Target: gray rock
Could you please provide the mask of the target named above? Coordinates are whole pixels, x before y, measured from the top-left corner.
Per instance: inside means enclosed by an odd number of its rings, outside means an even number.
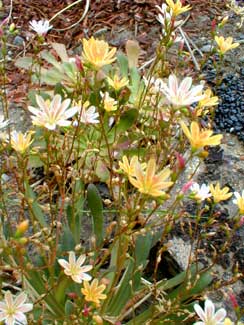
[[[25,42],[25,41],[22,37],[17,35],[14,39],[13,42],[14,45],[19,46],[23,46]]]
[[[212,46],[209,44],[205,45],[201,48],[201,51],[205,53],[210,52],[213,50],[213,46]]]

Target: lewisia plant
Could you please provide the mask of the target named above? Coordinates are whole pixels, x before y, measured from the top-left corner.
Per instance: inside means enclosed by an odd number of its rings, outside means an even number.
[[[40,36],[45,36],[48,32],[53,26],[49,24],[49,21],[47,20],[43,20],[35,21],[37,20],[33,20],[29,23],[31,28],[32,29]]]
[[[116,60],[115,54],[116,52],[116,48],[114,48],[114,47],[110,49],[108,43],[102,40],[98,40],[93,37],[92,36],[89,40],[83,39],[82,43],[83,45],[83,49],[82,56],[85,61],[86,62],[92,65],[95,69],[99,69],[106,65],[110,64]]]
[[[190,129],[186,126],[183,120],[180,124],[184,133],[190,142],[192,149],[194,150],[202,148],[206,146],[215,146],[220,144],[223,136],[220,134],[216,135],[212,135],[214,131],[207,129],[205,129],[201,130],[197,122],[193,121],[191,124]]]
[[[228,51],[233,49],[237,48],[240,44],[236,42],[237,43],[233,43],[233,38],[231,37],[227,37],[226,39],[222,36],[215,36],[215,42],[216,42],[218,47],[217,49],[220,54],[223,55]]]
[[[171,174],[171,170],[167,167],[157,174],[156,173],[156,161],[153,157],[149,160],[148,164],[140,164],[136,157],[131,159],[132,163],[129,167],[125,158],[124,160],[124,164],[120,164],[120,167],[127,169],[129,180],[131,184],[135,187],[142,193],[151,196],[155,197],[164,196],[165,194],[164,190],[168,188],[173,185],[173,182],[169,180]]]
[[[27,325],[27,319],[25,315],[25,314],[33,309],[33,304],[29,303],[25,303],[27,299],[27,295],[23,292],[21,292],[18,296],[14,297],[10,291],[7,291],[4,296],[4,301],[0,301],[0,322],[4,321],[4,324],[9,325],[15,325],[20,324]]]
[[[168,84],[167,86],[164,82],[162,87],[163,88],[161,88],[167,99],[173,106],[178,107],[188,106],[203,99],[205,96],[202,94],[203,86],[204,85],[192,86],[192,79],[191,77],[187,77],[183,79],[181,83],[179,84],[177,77],[173,74],[171,74],[168,79]]]
[[[76,106],[69,108],[71,101],[70,99],[65,99],[63,102],[60,95],[56,94],[52,100],[52,101],[48,100],[44,101],[42,97],[36,94],[36,101],[39,107],[38,108],[31,106],[28,107],[29,111],[34,115],[31,116],[33,124],[42,127],[46,128],[50,130],[55,130],[58,126],[65,127],[70,126],[72,122],[69,119],[75,115],[79,110]]]
[[[204,310],[199,304],[195,304],[194,307],[195,311],[201,320],[194,323],[194,325],[222,325],[227,313],[225,309],[224,308],[220,308],[216,313],[215,311],[215,307],[212,301],[208,299],[205,302],[204,306]]]

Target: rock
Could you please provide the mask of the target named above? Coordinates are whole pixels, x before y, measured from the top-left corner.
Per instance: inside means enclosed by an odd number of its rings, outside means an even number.
[[[13,42],[14,45],[19,46],[23,46],[25,42],[25,41],[22,37],[17,35],[14,39]]]
[[[203,45],[205,46],[201,47],[201,51],[205,53],[210,52],[213,50],[213,46],[209,45],[211,44],[206,44],[208,45]]]

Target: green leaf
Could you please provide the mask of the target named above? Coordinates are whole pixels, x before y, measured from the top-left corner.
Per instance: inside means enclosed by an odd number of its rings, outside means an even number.
[[[69,227],[68,226],[64,226],[64,229],[62,235],[61,241],[62,251],[70,251],[74,250],[74,248],[76,244],[72,233]]]
[[[212,281],[212,277],[209,271],[208,272],[204,272],[195,274],[195,271],[192,275],[191,271],[187,276],[187,279],[178,287],[171,293],[168,295],[168,299],[172,300],[181,297],[181,301],[184,301],[190,297],[201,293]],[[192,287],[190,290],[187,289],[187,287]],[[197,277],[200,275],[199,279],[197,281]]]
[[[137,66],[140,52],[140,47],[138,42],[134,40],[128,40],[126,43],[126,52],[128,59],[130,69]]]
[[[69,61],[69,57],[68,56],[67,51],[64,44],[60,43],[53,42],[52,44],[51,42],[51,44],[53,48],[56,52],[62,61],[63,62],[67,62]]]
[[[101,182],[105,182],[109,180],[110,174],[108,169],[106,165],[102,160],[98,160],[96,166],[95,172],[96,174],[99,178]]]
[[[56,83],[58,83],[62,81],[63,76],[62,72],[54,68],[49,70],[41,68],[41,81],[42,83],[46,83],[50,85],[56,85]]]
[[[72,314],[74,310],[74,304],[69,300],[67,300],[65,304],[65,314],[68,316]]]
[[[134,268],[134,260],[131,258],[126,261],[127,266],[114,294],[113,295],[110,303],[108,307],[107,308],[106,313],[111,316],[118,316],[124,308],[126,304],[131,297],[132,295],[132,289],[130,283],[131,279],[132,279]]]
[[[42,51],[40,55],[42,55],[40,56],[50,64],[57,68],[59,71],[60,67],[60,61],[59,63],[56,59],[49,51],[45,50],[43,51]]]
[[[117,133],[122,133],[128,130],[135,122],[138,116],[138,110],[136,109],[131,109],[123,113],[117,126]]]
[[[127,77],[128,79],[128,58],[122,53],[118,53],[117,56],[117,61],[119,66],[119,70],[121,74],[123,77]]]
[[[31,215],[39,222],[42,227],[47,227],[47,223],[45,220],[45,218],[41,208],[40,209],[40,205],[37,202],[36,197],[33,191],[28,182],[29,181],[25,181],[24,185],[25,187],[25,197],[29,206]]]
[[[91,211],[93,224],[93,232],[95,236],[96,240],[96,246],[100,246],[102,244],[104,236],[103,222],[103,207],[102,200],[98,191],[95,185],[93,184],[89,184],[87,190],[87,196],[88,206]]]
[[[47,295],[46,285],[43,280],[40,271],[29,270],[28,272],[28,276],[24,279],[27,289],[27,291],[29,291],[34,294],[36,299],[39,299],[42,294],[46,297],[42,300],[44,300],[47,308],[52,314],[56,315],[56,318],[60,318],[62,319],[64,315],[64,310],[61,305],[57,302],[53,294],[49,293]]]
[[[32,57],[20,57],[22,58],[18,58],[15,63],[15,66],[19,68],[25,69],[29,69],[33,64],[33,60]]]
[[[75,243],[78,244],[80,243],[81,227],[81,223],[83,215],[84,197],[83,195],[84,185],[81,180],[76,180],[75,184],[73,188],[73,192],[74,202],[72,202],[72,205],[68,205],[67,210],[67,216],[69,227],[72,233]]]

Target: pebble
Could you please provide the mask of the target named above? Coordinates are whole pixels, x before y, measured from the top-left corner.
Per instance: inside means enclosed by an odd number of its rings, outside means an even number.
[[[215,93],[219,98],[219,104],[215,110],[214,123],[214,127],[216,132],[228,132],[237,135],[240,141],[244,141],[244,98],[243,94],[244,90],[244,68],[240,68],[238,74],[230,73],[223,77],[223,79],[220,85],[215,85],[216,76],[216,72],[213,68],[211,60],[209,61],[204,68],[204,71],[206,76],[205,78],[212,87]],[[228,145],[232,145],[231,143]]]
[[[208,45],[203,45],[205,46],[201,47],[201,51],[205,53],[210,52],[213,50],[213,46],[209,45],[211,44],[206,44]]]
[[[17,37],[16,35],[13,41],[13,44],[17,46],[24,46],[22,45],[26,42],[25,41],[22,37],[17,35]]]

